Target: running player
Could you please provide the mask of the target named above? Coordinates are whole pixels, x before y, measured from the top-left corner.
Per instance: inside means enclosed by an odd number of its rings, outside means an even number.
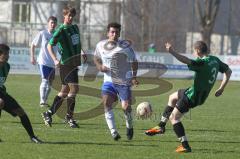
[[[219,88],[216,90],[215,95],[216,97],[221,96],[230,78],[232,72],[228,65],[222,62],[218,57],[212,56],[208,54],[208,48],[206,44],[202,41],[197,41],[194,45],[194,54],[197,58],[194,60],[188,58],[180,54],[175,51],[170,43],[165,44],[167,51],[171,54],[178,60],[183,63],[188,65],[189,70],[195,71],[194,81],[192,86],[185,89],[180,89],[169,96],[168,103],[163,113],[160,123],[155,127],[146,131],[145,130],[146,135],[152,136],[158,134],[163,134],[165,131],[165,125],[169,119],[172,125],[173,125],[173,129],[181,143],[181,145],[175,151],[179,153],[186,152],[191,152],[191,148],[188,142],[185,132],[184,127],[181,121],[181,117],[191,109],[195,107],[203,104],[206,100],[216,80],[218,72],[224,73],[223,79]]]
[[[0,111],[3,110],[7,112],[13,116],[14,117],[18,116],[20,119],[21,123],[27,132],[29,136],[31,141],[35,143],[42,143],[42,141],[37,138],[34,134],[31,123],[27,115],[23,109],[14,98],[7,93],[6,88],[4,85],[5,82],[7,78],[10,68],[10,66],[8,62],[9,56],[10,47],[4,44],[0,44]]]
[[[33,65],[37,64],[36,63],[36,60],[34,55],[35,53],[35,49],[37,46],[41,46],[40,49],[39,56],[38,54],[37,63],[38,61],[41,77],[41,82],[39,90],[40,90],[40,107],[43,107],[48,106],[47,101],[51,89],[51,85],[55,74],[54,63],[47,49],[47,45],[49,41],[52,37],[54,31],[57,24],[57,18],[53,16],[50,16],[48,19],[48,25],[47,29],[45,29],[39,32],[32,42],[31,47],[30,53],[31,57],[30,60]],[[57,51],[57,47],[55,47],[54,49],[56,53]]]
[[[77,25],[72,23],[73,19],[76,14],[76,9],[70,6],[66,6],[63,11],[64,22],[57,29],[53,36],[48,45],[48,50],[54,62],[55,66],[59,68],[62,85],[61,91],[55,97],[52,105],[50,109],[42,114],[46,126],[51,126],[52,120],[52,115],[55,114],[58,109],[62,103],[65,97],[67,101],[67,106],[68,108],[66,118],[67,123],[69,124],[71,128],[77,128],[79,127],[75,120],[74,121],[73,116],[75,105],[75,99],[79,89],[78,82],[78,69],[77,67],[81,65],[81,54],[85,63],[87,58],[85,54],[81,50],[81,46],[79,29]],[[61,56],[61,60],[58,59],[53,49],[53,48],[57,44]]]
[[[95,54],[94,57],[94,61],[99,71],[104,72],[104,82],[102,86],[102,99],[104,106],[105,114],[105,118],[111,134],[114,140],[118,141],[121,137],[117,131],[114,119],[114,114],[112,109],[113,103],[117,100],[118,96],[119,96],[126,121],[127,138],[130,140],[133,138],[133,130],[131,100],[131,85],[138,85],[138,82],[136,78],[138,66],[138,63],[136,59],[135,53],[131,47],[130,41],[124,40],[119,40],[121,28],[121,25],[117,23],[110,23],[107,27],[107,35],[108,39],[100,41],[96,46]]]

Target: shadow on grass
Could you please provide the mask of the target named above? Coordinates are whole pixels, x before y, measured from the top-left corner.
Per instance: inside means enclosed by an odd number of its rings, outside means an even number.
[[[225,153],[223,154],[230,153],[234,153],[239,154],[240,152],[239,151],[227,150],[223,150],[217,149],[219,150],[216,149],[211,148],[207,149],[195,149],[194,148],[193,153],[202,153],[200,154],[205,153],[210,154],[208,153],[217,154],[222,154]]]
[[[224,130],[210,129],[187,129],[187,131],[200,132],[217,132],[215,133],[222,132],[240,132],[238,131],[232,131]]]
[[[83,141],[83,142],[78,141],[74,142],[70,141],[72,142],[64,141],[43,141],[45,142],[39,145],[43,145],[47,144],[54,145],[90,145],[107,146],[126,146],[143,147],[150,147],[148,146],[155,147],[159,147],[159,145],[155,145],[151,144],[153,145],[145,144],[147,145],[141,144],[136,144],[125,141],[119,141],[114,143],[116,144],[112,143],[106,143],[100,142],[102,143],[92,142],[87,142]],[[20,142],[23,143],[30,143],[28,142]]]

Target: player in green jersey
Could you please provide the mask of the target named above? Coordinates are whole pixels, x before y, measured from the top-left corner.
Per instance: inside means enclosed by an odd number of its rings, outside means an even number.
[[[216,97],[221,96],[230,78],[232,72],[228,65],[222,62],[218,57],[212,56],[208,54],[208,48],[206,44],[202,41],[197,41],[194,45],[194,54],[197,58],[194,60],[188,58],[180,54],[175,51],[170,43],[165,44],[167,51],[171,54],[178,60],[183,63],[188,65],[189,70],[195,71],[194,81],[192,86],[186,89],[181,89],[175,92],[169,96],[168,103],[163,113],[160,123],[155,127],[146,131],[145,130],[145,134],[151,136],[158,134],[163,134],[165,131],[165,125],[169,119],[172,125],[173,125],[173,129],[182,144],[175,151],[179,153],[186,152],[191,152],[191,148],[189,145],[182,122],[180,120],[184,113],[187,113],[190,109],[203,104],[207,98],[216,80],[218,72],[224,73],[223,79],[219,88],[216,90],[215,95]]]
[[[7,93],[6,88],[4,85],[4,84],[6,80],[10,69],[10,65],[8,64],[9,54],[9,50],[10,50],[9,46],[8,46],[4,44],[0,44],[0,111],[3,110],[15,117],[18,116],[20,119],[23,126],[27,132],[32,142],[37,143],[42,143],[42,141],[37,138],[34,134],[31,123],[27,115],[23,109],[14,98]]]
[[[62,103],[64,98],[66,97],[68,110],[67,109],[66,121],[70,126],[72,128],[77,128],[78,126],[76,122],[73,118],[73,114],[75,106],[75,98],[77,93],[79,89],[78,82],[78,70],[77,66],[81,66],[81,55],[85,63],[86,59],[86,55],[81,51],[81,45],[79,29],[77,25],[72,23],[73,19],[76,14],[76,10],[70,6],[66,6],[63,10],[64,23],[58,27],[48,45],[48,50],[54,62],[55,66],[59,68],[62,85],[61,91],[56,96],[50,109],[42,114],[46,126],[51,126],[52,120],[51,116],[58,110]],[[60,61],[58,60],[56,55],[53,50],[54,45],[58,46],[61,57]]]

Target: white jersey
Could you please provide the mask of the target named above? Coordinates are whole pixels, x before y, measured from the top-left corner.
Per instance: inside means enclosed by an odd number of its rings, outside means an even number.
[[[32,42],[32,45],[36,46],[40,46],[40,49],[39,54],[37,60],[38,64],[42,65],[46,65],[46,66],[54,68],[55,66],[53,61],[48,51],[47,46],[49,41],[52,37],[52,34],[46,29],[41,31],[40,31],[37,36],[36,36]],[[57,53],[57,46],[54,46],[53,48],[55,53]]]
[[[120,40],[116,42],[114,47],[110,47],[108,50],[108,44],[110,45],[112,44],[109,44],[108,40],[102,40],[96,45],[96,49],[94,55],[100,58],[102,62],[103,66],[110,68],[110,71],[104,73],[104,82],[112,82],[116,84],[125,85],[131,85],[131,80],[133,75],[132,72],[132,62],[137,61],[135,53],[131,47],[131,44],[126,40]]]

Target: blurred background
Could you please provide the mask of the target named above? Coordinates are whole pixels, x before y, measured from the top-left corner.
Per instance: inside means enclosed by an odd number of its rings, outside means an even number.
[[[77,10],[77,16],[74,21],[79,25],[84,50],[94,50],[96,43],[100,40],[105,38],[106,32],[106,25],[110,22],[116,21],[122,23],[122,38],[132,40],[134,45],[135,50],[142,52],[147,52],[152,53],[165,51],[164,47],[164,43],[168,41],[172,42],[178,51],[184,53],[191,53],[193,43],[197,40],[204,40],[211,48],[211,53],[218,55],[240,55],[240,49],[239,43],[240,39],[240,22],[239,18],[240,12],[240,0],[0,0],[0,41],[8,44],[11,46],[29,48],[32,40],[38,31],[46,28],[47,18],[52,15],[58,17],[58,23],[62,23],[62,8],[67,4],[72,4]]]

